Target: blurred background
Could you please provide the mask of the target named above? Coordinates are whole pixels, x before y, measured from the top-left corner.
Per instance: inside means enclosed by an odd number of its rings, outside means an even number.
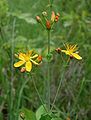
[[[16,62],[16,59],[14,55],[16,53],[27,50],[34,49],[39,53],[45,58],[47,51],[47,34],[45,30],[37,23],[35,17],[40,14],[44,11],[49,12],[49,4],[48,0],[0,0],[0,46],[1,44],[0,51],[0,120],[5,120],[9,119],[8,116],[12,115],[13,120],[17,110],[20,108],[25,107],[34,111],[41,105],[40,101],[35,90],[31,79],[29,74],[23,73],[25,74],[20,73],[20,70],[13,67],[14,62]],[[63,48],[63,43],[67,43],[76,44],[79,46],[79,54],[83,57],[82,61],[72,60],[70,61],[69,65],[65,71],[64,76],[59,93],[59,94],[55,103],[55,108],[57,111],[69,114],[73,120],[86,120],[91,120],[91,0],[54,0],[52,10],[60,13],[60,18],[58,22],[54,27],[51,33],[51,50],[58,48],[58,47]],[[56,53],[53,54],[53,59],[51,63],[51,103],[52,103],[56,93],[57,87],[59,83],[61,74],[63,69],[63,64],[61,56]],[[45,98],[45,93],[46,85],[45,87],[46,72],[47,66],[44,60],[40,67],[36,67],[32,70],[33,78],[35,81],[40,94],[43,99]],[[29,80],[24,89],[21,96],[20,93],[21,87],[24,81]],[[64,120],[63,116],[60,115],[63,119]],[[21,98],[20,103],[19,98]],[[73,116],[77,116],[77,119],[75,117]]]

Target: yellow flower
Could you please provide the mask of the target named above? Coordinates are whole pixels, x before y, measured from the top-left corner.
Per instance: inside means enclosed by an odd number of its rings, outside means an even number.
[[[26,71],[30,72],[32,68],[32,64],[39,65],[36,61],[35,61],[38,56],[38,54],[34,54],[33,56],[33,50],[28,51],[25,55],[25,53],[19,53],[18,57],[20,61],[15,63],[14,66],[15,67],[19,67],[23,65],[24,63],[25,65],[25,67]]]
[[[71,58],[72,56],[79,60],[83,59],[82,58],[81,55],[80,57],[76,51],[78,49],[77,46],[78,45],[67,45],[69,44],[65,45],[66,49],[67,50],[62,50],[60,51],[65,53],[65,54],[70,56]]]

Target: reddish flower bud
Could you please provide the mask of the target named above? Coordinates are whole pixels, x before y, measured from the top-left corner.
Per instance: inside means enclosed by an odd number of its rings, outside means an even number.
[[[51,24],[49,20],[47,20],[46,23],[46,27],[49,31],[51,28]]]
[[[36,19],[39,24],[41,22],[41,18],[38,16],[36,16]]]
[[[26,72],[26,68],[24,67],[22,67],[20,71],[22,73]]]
[[[56,22],[58,22],[59,18],[58,14],[57,16],[56,14],[55,21]]]
[[[74,58],[71,54],[70,57],[70,59],[73,59]]]
[[[61,48],[57,48],[55,51],[60,54],[61,50]]]
[[[39,63],[42,61],[42,56],[40,54],[37,59]]]

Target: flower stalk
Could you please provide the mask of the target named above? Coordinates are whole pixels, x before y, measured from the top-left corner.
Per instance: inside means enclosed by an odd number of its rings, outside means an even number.
[[[50,70],[50,60],[48,59],[47,72],[48,77],[46,82],[47,90],[47,96],[46,94],[47,100],[48,109],[50,112],[50,81],[51,77]],[[50,55],[50,30],[48,30],[48,58]]]

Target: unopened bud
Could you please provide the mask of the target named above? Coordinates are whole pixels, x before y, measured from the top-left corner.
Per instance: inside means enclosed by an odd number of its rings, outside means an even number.
[[[49,20],[47,20],[46,23],[46,27],[49,31],[51,28],[51,24]]]
[[[45,11],[43,11],[42,14],[45,18],[47,16],[47,12]]]
[[[55,22],[58,22],[59,18],[60,17],[56,15],[55,20]]]
[[[36,16],[36,19],[39,24],[41,22],[41,18],[38,16]]]
[[[60,54],[61,50],[61,48],[57,48],[55,51]]]
[[[19,56],[18,54],[14,54],[17,59]]]
[[[74,58],[73,55],[70,55],[70,59],[73,59]]]
[[[53,11],[52,10],[51,21],[54,22],[55,18],[55,12]]]
[[[60,14],[59,13],[55,14],[59,17],[60,17]]]
[[[42,56],[40,54],[37,59],[39,63],[42,61]]]
[[[26,72],[26,68],[24,67],[22,67],[20,71],[22,73]]]

